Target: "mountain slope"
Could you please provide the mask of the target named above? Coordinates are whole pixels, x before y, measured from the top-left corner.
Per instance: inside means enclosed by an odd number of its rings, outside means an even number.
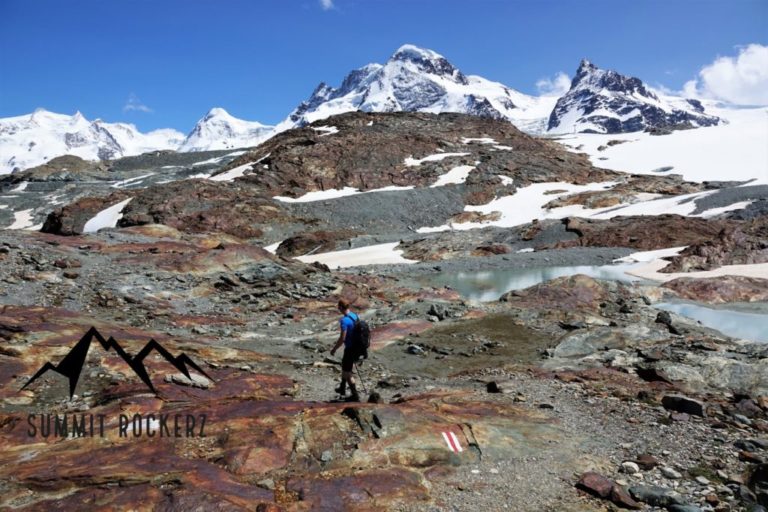
[[[536,125],[535,120],[547,117],[554,103],[554,99],[532,97],[481,77],[465,75],[442,56],[433,51],[405,44],[397,50],[384,65],[370,64],[350,72],[337,89],[322,83],[317,87],[308,100],[304,101],[277,127],[277,131],[305,125],[320,119],[350,111],[382,112],[415,111],[436,113],[445,112],[462,113],[512,121],[524,127]]]
[[[558,100],[549,118],[548,131],[555,133],[572,133],[576,132],[597,133],[619,133],[640,131],[650,128],[668,129],[687,128],[716,125],[721,121],[718,117],[706,114],[701,103],[696,100],[671,101],[660,97],[638,78],[625,76],[611,70],[603,70],[586,60],[582,60],[568,92]]]
[[[274,131],[274,127],[235,118],[222,108],[212,108],[203,118],[198,121],[193,129],[178,148],[179,151],[200,151],[226,149],[255,146],[270,137]]]
[[[154,150],[175,149],[183,139],[183,134],[171,129],[156,130],[145,134],[138,131],[134,125],[123,123],[106,123],[101,120],[89,121],[79,111],[71,116],[54,113],[39,109],[32,114],[0,119],[0,174],[41,164],[57,156],[69,154],[90,160],[112,159]]]

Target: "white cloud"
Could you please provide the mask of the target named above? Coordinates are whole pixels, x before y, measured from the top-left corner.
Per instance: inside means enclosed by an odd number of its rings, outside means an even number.
[[[563,96],[570,88],[571,80],[565,72],[559,72],[552,78],[542,78],[536,82],[536,86],[540,94],[546,96]]]
[[[319,0],[321,8],[324,10],[330,10],[334,8],[333,0]]]
[[[141,102],[137,95],[131,92],[126,103],[123,107],[123,112],[135,111],[147,113],[152,113],[153,110]]]
[[[690,97],[701,97],[720,100],[742,105],[768,105],[768,46],[757,44],[751,44],[740,48],[738,56],[734,57],[719,57],[712,63],[703,67],[696,78],[685,83],[683,87],[683,94]]]

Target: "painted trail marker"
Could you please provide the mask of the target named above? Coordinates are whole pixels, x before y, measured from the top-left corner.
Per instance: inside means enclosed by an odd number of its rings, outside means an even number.
[[[459,453],[463,451],[463,448],[462,448],[458,438],[454,432],[450,431],[442,431],[442,436],[448,446],[449,449],[455,453]]]

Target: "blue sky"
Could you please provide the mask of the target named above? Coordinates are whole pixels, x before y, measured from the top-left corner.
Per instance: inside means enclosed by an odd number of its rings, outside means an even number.
[[[572,76],[581,58],[677,90],[719,55],[736,55],[737,47],[753,43],[768,44],[768,3],[764,0],[561,1],[443,0],[131,0],[0,0],[0,117],[25,114],[40,106],[62,114],[81,110],[86,117],[135,123],[142,131],[167,126],[187,132],[210,107],[221,106],[237,117],[269,123],[279,122],[323,80],[337,86],[348,71],[370,62],[384,62],[401,44],[412,43],[438,51],[467,74],[478,74],[527,93],[536,93],[536,81],[563,71]]]

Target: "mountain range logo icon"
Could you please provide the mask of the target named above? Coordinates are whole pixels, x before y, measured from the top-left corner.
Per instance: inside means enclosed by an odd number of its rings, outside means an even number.
[[[47,362],[25,383],[21,390],[25,389],[46,372],[51,370],[69,379],[70,400],[73,396],[91,343],[95,337],[105,351],[112,349],[122,358],[149,389],[157,395],[157,391],[154,387],[143,363],[144,359],[154,350],[190,380],[191,378],[188,367],[212,380],[194,361],[185,354],[174,356],[154,339],[150,339],[137,355],[131,357],[113,337],[106,339],[101,335],[95,327],[91,327],[86,333],[57,365]]]

